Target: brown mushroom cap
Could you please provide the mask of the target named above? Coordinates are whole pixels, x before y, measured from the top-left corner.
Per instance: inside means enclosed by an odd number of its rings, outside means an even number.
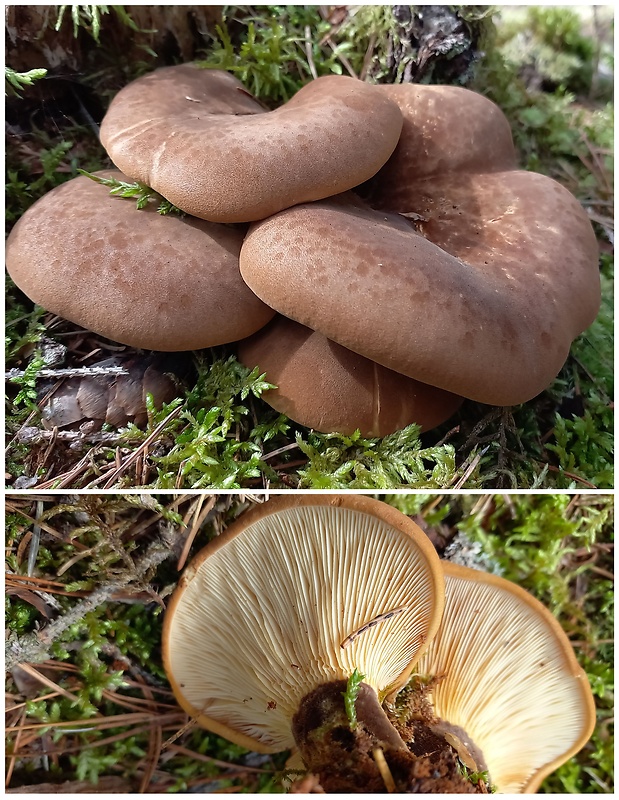
[[[404,121],[402,132],[398,145],[392,156],[380,173],[379,184],[397,189],[402,180],[402,169],[407,176],[413,169],[416,178],[453,171],[483,172],[516,168],[516,157],[509,122],[498,106],[481,94],[456,86],[432,86],[408,83],[392,85],[378,85],[379,91],[397,104],[402,113]]]
[[[268,325],[238,345],[238,357],[249,369],[257,366],[277,388],[263,393],[262,398],[274,408],[302,425],[324,432],[337,432],[348,435],[359,429],[364,437],[382,437],[415,422],[425,431],[439,425],[453,414],[462,403],[462,398],[419,382],[381,366],[341,346],[322,335],[278,314]]]
[[[489,772],[490,781],[503,793],[535,792],[544,778],[582,748],[591,735],[595,724],[595,706],[586,675],[577,662],[568,638],[555,618],[541,603],[516,584],[494,575],[443,562],[446,584],[445,612],[438,632],[415,669],[424,676],[435,676],[439,679],[432,691],[432,703],[436,717],[462,729],[481,751]]]
[[[163,662],[177,700],[198,723],[236,743],[261,752],[276,752],[294,746],[291,721],[303,697],[324,683],[348,678],[357,667],[367,684],[382,697],[401,688],[438,627],[442,611],[444,588],[440,561],[428,538],[410,519],[392,507],[366,496],[307,495],[278,497],[252,509],[206,546],[188,566],[168,607],[163,630]]]
[[[586,215],[572,195],[554,181],[539,174],[514,171],[487,174],[457,173],[438,174],[393,191],[399,210],[423,216],[419,232],[403,216],[346,205],[340,198],[291,208],[252,226],[241,249],[240,266],[244,280],[269,306],[373,361],[422,382],[487,404],[510,405],[529,400],[548,386],[564,364],[572,340],[595,319],[600,297],[596,239]]]
[[[226,73],[185,65],[160,69],[127,85],[113,100],[101,126],[101,141],[115,164],[128,175],[151,186],[178,207],[195,216],[217,222],[241,222],[262,219],[286,207],[336,194],[368,180],[388,159],[397,143],[403,122],[398,107],[373,86],[344,76],[324,76],[306,85],[291,100],[272,112],[265,112],[248,94],[240,82]]]
[[[16,224],[7,240],[6,263],[10,275],[20,289],[42,307],[108,338],[137,347],[165,351],[198,349],[237,340],[259,330],[273,315],[273,311],[261,302],[242,281],[237,264],[244,231],[191,218],[158,214],[153,205],[137,211],[134,201],[111,196],[107,187],[81,176],[56,188],[35,203]],[[106,171],[97,174],[127,180],[121,172]]]

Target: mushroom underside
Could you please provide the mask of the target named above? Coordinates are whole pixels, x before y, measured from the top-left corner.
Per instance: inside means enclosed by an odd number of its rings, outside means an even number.
[[[177,590],[164,637],[166,666],[181,704],[206,727],[260,752],[276,752],[294,746],[289,723],[303,695],[327,681],[342,679],[358,668],[375,691],[383,696],[398,689],[406,681],[414,663],[437,626],[442,606],[442,577],[437,570],[438,560],[427,540],[410,520],[400,531],[400,515],[393,516],[368,498],[350,497],[332,507],[327,500],[270,501],[253,521],[244,514],[244,527],[232,529],[230,539],[206,551],[192,578]],[[388,650],[379,644],[388,640]]]
[[[445,723],[459,727],[482,753],[492,781],[501,793],[535,792],[544,777],[563,763],[586,743],[595,725],[595,707],[586,675],[578,664],[566,635],[549,611],[522,588],[497,576],[443,562],[446,578],[446,606],[439,631],[416,666],[416,672],[435,680],[430,690],[433,713]]]

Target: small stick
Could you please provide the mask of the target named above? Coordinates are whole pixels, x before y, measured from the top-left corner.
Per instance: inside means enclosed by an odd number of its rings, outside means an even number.
[[[367,73],[372,62],[377,38],[375,33],[372,33],[370,37],[367,49],[364,58],[363,63],[359,77],[363,81],[365,80]]]
[[[489,447],[484,447],[480,452],[476,454],[466,470],[457,482],[454,487],[456,489],[460,489],[473,472],[479,463],[481,459],[485,454],[488,451]]]
[[[17,728],[17,735],[13,747],[13,751],[11,755],[5,780],[5,788],[8,788],[12,777],[19,751],[22,729],[26,716],[26,708],[24,708],[20,715],[20,724]]]
[[[356,638],[366,631],[383,621],[385,621],[405,611],[409,610],[409,606],[402,606],[379,615],[373,618],[362,626],[351,633],[341,642],[340,646],[343,650],[350,645]]]
[[[110,376],[114,375],[119,376],[124,376],[129,375],[129,371],[120,366],[110,366],[106,367],[94,366],[92,367],[68,368],[43,368],[38,371],[36,377],[39,378],[44,378],[87,377]],[[5,372],[5,379],[9,381],[24,377],[25,371],[14,368]]]
[[[212,700],[207,698],[198,714],[194,717],[190,717],[188,721],[172,736],[162,744],[161,749],[165,750],[171,746],[179,737],[197,725],[197,720],[198,716],[205,713],[208,707],[212,704]]]
[[[474,772],[478,770],[478,766],[474,758],[460,739],[455,735],[447,731],[444,735],[445,741],[452,747],[455,749],[461,762],[470,770]]]
[[[396,791],[396,785],[384,755],[382,748],[378,747],[375,747],[372,752],[373,757],[385,785],[385,787],[390,794]]]
[[[210,513],[215,505],[217,497],[213,496],[209,498],[204,506],[205,497],[201,496],[196,506],[193,521],[182,550],[177,566],[178,571],[182,570],[186,562],[190,550],[194,540],[203,522]]]
[[[305,36],[305,40],[304,45],[309,69],[313,79],[317,79],[318,75],[316,69],[313,58],[311,36],[311,30],[309,25],[306,25],[304,30]]]
[[[262,457],[262,460],[266,460],[282,453],[299,447],[298,443],[294,441],[294,443],[281,447],[268,453]]]
[[[181,414],[182,406],[177,406],[152,432],[137,450],[122,462],[119,465],[115,471],[108,478],[103,488],[108,489],[112,487],[115,482],[140,457],[141,453],[148,449],[150,445],[154,443],[163,431],[168,423]]]
[[[358,77],[347,58],[342,54],[338,52],[338,47],[329,39],[327,43],[337,57],[345,68],[351,77],[358,79]]]
[[[125,444],[131,441],[137,440],[139,436],[127,437],[126,433],[118,432],[101,432],[85,433],[81,431],[66,431],[55,428],[52,430],[43,430],[32,426],[21,428],[17,435],[17,442],[24,444],[38,444],[46,442],[52,445],[57,441],[70,443],[77,442],[84,444],[101,444],[106,443],[111,446],[121,441]]]
[[[49,678],[34,668],[31,664],[25,663],[19,664],[19,668],[28,675],[33,678],[39,683],[47,687],[52,689],[66,698],[75,702],[79,702],[79,698],[77,696],[61,687]]]
[[[27,570],[27,575],[31,576],[34,571],[40,543],[41,528],[38,522],[43,513],[44,505],[42,501],[37,501],[36,506],[36,516],[37,522],[33,528],[32,535],[28,557]]]

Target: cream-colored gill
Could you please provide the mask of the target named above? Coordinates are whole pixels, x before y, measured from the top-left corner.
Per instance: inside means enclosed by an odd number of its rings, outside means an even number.
[[[439,677],[439,682],[431,693],[435,716],[463,728],[483,753],[492,782],[500,792],[514,793],[535,791],[543,778],[581,748],[591,734],[595,720],[593,698],[585,675],[577,663],[567,636],[547,609],[520,587],[499,577],[443,562],[446,581],[446,604],[439,631],[415,668],[418,673]]]

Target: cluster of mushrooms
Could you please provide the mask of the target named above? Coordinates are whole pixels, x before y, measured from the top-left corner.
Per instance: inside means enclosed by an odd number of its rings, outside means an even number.
[[[315,774],[326,791],[385,791],[391,779],[398,791],[441,792],[446,771],[460,759],[472,773],[487,771],[489,782],[501,793],[535,792],[543,778],[583,747],[596,724],[592,692],[563,630],[548,610],[524,590],[503,578],[440,560],[428,537],[408,517],[380,501],[362,496],[302,496],[275,497],[245,513],[194,557],[169,604],[164,624],[163,661],[177,700],[199,725],[251,750],[267,754],[292,749],[290,768]],[[364,676],[356,702],[356,728],[351,723],[342,695],[355,669]],[[446,791],[475,791],[463,778]],[[425,706],[414,696],[425,691]]]
[[[509,126],[502,112],[486,98],[463,88],[406,84],[372,85],[344,76],[318,77],[278,109],[267,111],[229,74],[188,64],[156,70],[120,90],[101,124],[101,141],[117,169],[97,174],[146,184],[186,214],[160,216],[152,205],[141,210],[84,176],[52,190],[28,210],[9,236],[6,261],[13,280],[28,296],[46,309],[111,339],[140,348],[167,351],[193,350],[238,341],[238,358],[249,367],[258,366],[278,388],[263,394],[268,403],[299,423],[324,431],[383,436],[414,422],[427,430],[446,420],[465,398],[500,406],[526,402],[548,386],[565,362],[572,340],[594,321],[600,302],[597,243],[586,213],[569,191],[544,175],[518,170]]]

